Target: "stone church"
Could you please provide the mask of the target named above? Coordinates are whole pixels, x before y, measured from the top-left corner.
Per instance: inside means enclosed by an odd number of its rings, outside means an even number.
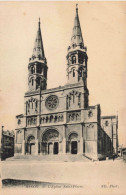
[[[33,52],[28,65],[28,90],[24,96],[24,114],[16,115],[17,122],[15,146],[15,154],[30,155],[51,155],[72,154],[77,155],[79,154],[89,158],[97,160],[104,157],[110,157],[113,153],[117,155],[118,147],[118,116],[107,116],[101,117],[100,105],[89,106],[89,91],[87,85],[87,72],[88,58],[82,35],[78,12],[78,8],[76,6],[76,11],[72,33],[71,42],[68,48],[66,57],[67,61],[67,84],[56,88],[47,89],[47,77],[48,69],[47,60],[44,51],[40,25],[40,21],[39,19],[37,34],[34,45]]]

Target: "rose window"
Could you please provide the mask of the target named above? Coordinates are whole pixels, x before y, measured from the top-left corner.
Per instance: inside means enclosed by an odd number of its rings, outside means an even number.
[[[54,95],[50,96],[49,96],[46,101],[46,107],[51,110],[56,109],[57,105],[58,107],[59,100],[58,102],[58,97]]]

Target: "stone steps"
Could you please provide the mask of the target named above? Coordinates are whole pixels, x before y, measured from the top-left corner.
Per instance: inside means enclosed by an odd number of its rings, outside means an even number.
[[[79,155],[66,154],[68,155],[59,154],[61,155],[37,155],[39,156],[31,155],[17,155],[13,157],[6,159],[6,161],[27,161],[25,160],[30,161],[34,160],[39,161],[54,161],[69,162],[74,162],[79,161],[84,162],[82,161],[86,162],[91,161],[88,158],[83,155],[77,154]]]

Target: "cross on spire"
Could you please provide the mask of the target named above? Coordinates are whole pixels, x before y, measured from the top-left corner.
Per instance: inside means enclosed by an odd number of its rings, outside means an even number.
[[[78,11],[78,4],[76,4],[76,11]]]

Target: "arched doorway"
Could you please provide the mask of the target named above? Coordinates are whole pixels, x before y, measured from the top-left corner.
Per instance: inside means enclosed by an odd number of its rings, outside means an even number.
[[[27,153],[33,155],[31,154],[35,154],[36,150],[35,152],[35,137],[31,135],[31,136],[28,137],[27,142]]]
[[[76,133],[71,133],[68,138],[69,147],[68,145],[69,149],[69,153],[73,154],[77,154],[78,152],[78,134]]]
[[[48,155],[52,154],[57,155],[59,152],[59,142],[61,141],[61,137],[59,133],[56,129],[50,129],[48,130],[43,134],[42,139],[42,153],[45,154],[50,154]]]

